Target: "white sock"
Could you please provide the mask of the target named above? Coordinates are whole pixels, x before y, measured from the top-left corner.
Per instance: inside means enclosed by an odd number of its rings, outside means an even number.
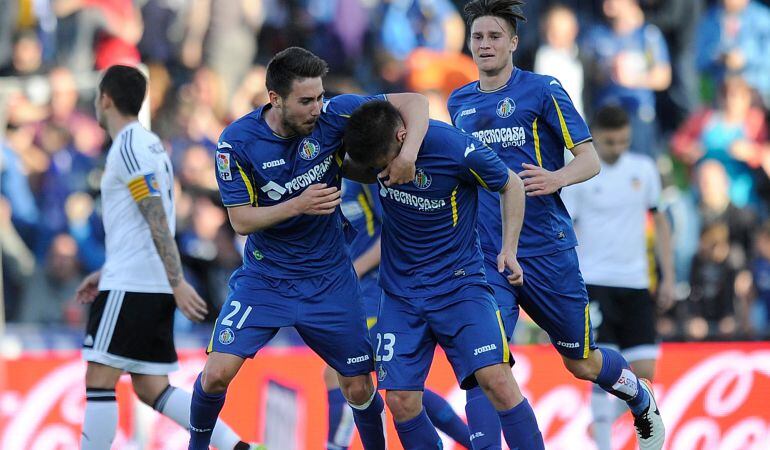
[[[153,406],[154,409],[177,423],[184,428],[189,430],[190,424],[190,410],[192,397],[191,393],[182,389],[171,386],[169,386],[158,398]],[[241,441],[239,436],[225,423],[222,420],[218,419],[212,433],[211,444],[219,450],[231,450]]]
[[[99,450],[110,449],[115,438],[118,419],[118,411],[114,389],[86,389],[86,406],[81,439],[81,450]]]
[[[592,427],[592,434],[598,450],[612,450],[611,441],[611,430],[616,418],[618,417],[616,403],[620,403],[627,411],[626,403],[595,386],[592,392],[591,401],[591,409],[593,418]]]

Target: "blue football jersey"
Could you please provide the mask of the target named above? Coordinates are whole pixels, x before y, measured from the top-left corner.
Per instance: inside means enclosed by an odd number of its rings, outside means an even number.
[[[564,148],[571,149],[581,143],[591,140],[589,129],[559,82],[552,77],[540,75],[514,68],[511,78],[504,86],[492,92],[481,91],[477,81],[464,86],[453,92],[448,101],[448,108],[454,125],[490,146],[507,166],[517,173],[523,170],[522,163],[537,165],[553,172],[565,166]],[[545,255],[576,246],[577,242],[570,217],[558,193],[546,196],[527,197],[524,222],[519,241],[518,257]],[[501,245],[501,222],[499,197],[496,193],[482,190],[479,195],[479,229],[483,251],[488,262],[494,264]]]
[[[383,205],[382,258],[380,269],[381,287],[389,293],[405,297],[442,295],[469,283],[486,281],[477,230],[478,186],[497,192],[505,186],[508,180],[508,170],[491,149],[477,140],[442,122],[430,121],[430,125],[417,157],[415,179],[409,183],[387,187],[380,181],[378,190]]]
[[[350,245],[351,258],[354,261],[373,246],[380,237],[382,225],[382,208],[378,194],[378,188],[376,184],[362,184],[346,179],[342,179],[342,199],[341,208],[344,215],[350,222],[356,234]]]
[[[383,100],[384,96],[364,97],[353,95],[340,95],[324,103],[321,115],[312,133],[306,136],[281,137],[275,134],[265,121],[264,114],[270,105],[263,106],[230,124],[221,135],[216,154],[216,174],[222,200],[226,207],[249,205],[260,207],[277,205],[299,195],[311,184],[325,183],[329,186],[340,186],[340,170],[342,161],[340,153],[341,140],[348,117],[359,106],[368,100]],[[265,275],[280,278],[293,278],[315,276],[350,262],[343,232],[349,225],[338,208],[332,215],[301,215],[249,235],[244,252],[244,268]]]

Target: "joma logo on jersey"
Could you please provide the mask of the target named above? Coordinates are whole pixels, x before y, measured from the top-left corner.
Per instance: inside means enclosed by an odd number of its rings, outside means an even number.
[[[461,110],[460,117],[463,117],[471,115],[476,113],[476,109],[474,108],[469,108],[471,109],[466,109],[462,111]]]
[[[364,355],[347,359],[347,365],[368,361],[370,359],[369,355]]]
[[[262,169],[272,168],[275,167],[280,166],[285,164],[285,160],[283,159],[280,159],[271,161],[265,162],[263,162],[262,167]]]
[[[499,143],[504,148],[514,146],[523,147],[526,143],[526,136],[524,127],[507,127],[503,128],[500,128],[476,131],[471,134],[476,138],[486,144],[494,144]]]
[[[429,174],[424,171],[424,169],[418,168],[416,171],[415,177],[413,181],[415,186],[419,189],[423,190],[428,188],[431,184],[432,180]]]
[[[312,160],[319,154],[320,150],[320,145],[318,141],[312,138],[305,138],[300,142],[299,147],[299,156],[306,160]]]
[[[490,345],[486,345],[475,349],[474,352],[474,356],[478,356],[479,354],[495,350],[497,349],[497,347],[494,343]]]
[[[501,118],[507,118],[511,116],[515,110],[516,106],[514,101],[508,97],[507,97],[497,103],[496,114]]]
[[[579,348],[580,346],[581,345],[577,342],[573,342],[571,343],[569,342],[557,341],[557,345],[566,348]]]

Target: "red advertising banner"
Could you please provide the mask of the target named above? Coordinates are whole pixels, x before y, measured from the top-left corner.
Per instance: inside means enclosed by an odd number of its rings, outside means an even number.
[[[664,344],[655,387],[668,433],[666,450],[770,450],[770,343],[746,344],[726,343],[722,344]],[[322,380],[323,363],[310,350],[293,348],[262,350],[256,360],[247,363],[230,389],[222,417],[246,438],[266,442],[271,450],[324,449],[326,440],[326,393]],[[4,385],[0,395],[0,450],[77,450],[85,404],[83,380],[85,367],[76,350],[25,354],[16,359],[4,361],[0,379]],[[590,384],[571,378],[554,350],[546,346],[513,347],[517,363],[514,372],[525,394],[534,407],[549,450],[589,450],[595,448],[590,438]],[[123,377],[118,388],[119,428],[113,448],[134,450],[185,449],[188,437],[180,427],[138,402],[132,391],[129,377]],[[464,394],[457,386],[445,357],[438,352],[427,384],[437,392],[444,394],[460,415],[464,415]],[[205,359],[202,351],[187,351],[180,354],[181,369],[172,375],[172,384],[189,390]],[[626,414],[613,427],[615,449],[633,450],[635,440],[630,416]],[[391,422],[388,432],[390,449],[401,449]],[[447,438],[444,449],[457,448]],[[357,440],[352,448],[361,449]]]

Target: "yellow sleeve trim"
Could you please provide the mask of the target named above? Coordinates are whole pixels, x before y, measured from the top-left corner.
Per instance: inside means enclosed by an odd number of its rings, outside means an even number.
[[[542,167],[542,159],[540,147],[540,140],[538,130],[537,121],[536,117],[533,123],[533,134],[535,153],[536,158],[539,166]]]
[[[458,219],[458,213],[456,196],[457,192],[457,187],[455,187],[451,194],[451,199],[450,199],[452,211],[453,228],[457,225]]]
[[[370,237],[374,235],[374,219],[372,210],[370,206],[364,193],[360,193],[357,198],[358,201],[361,206],[363,212],[366,220],[367,233]]]
[[[583,359],[587,359],[589,355],[590,348],[589,347],[589,340],[591,331],[590,324],[589,306],[590,305],[586,304],[584,313],[585,319],[585,323],[584,325],[585,329],[584,342]]]
[[[128,183],[128,187],[131,194],[134,200],[138,202],[150,196],[150,191],[144,176],[141,176],[134,179]]]
[[[488,186],[483,180],[474,170],[469,168],[470,171],[476,179],[481,186],[486,189],[489,190],[489,188]]]
[[[245,172],[237,161],[235,161],[242,179],[247,189],[249,196],[250,204],[256,205],[256,198],[254,192],[253,186],[252,186],[251,182]]]
[[[565,145],[567,149],[571,149],[575,146],[572,139],[568,129],[564,118],[560,108],[557,101],[553,95],[551,96],[555,106],[559,120],[562,132]]]

